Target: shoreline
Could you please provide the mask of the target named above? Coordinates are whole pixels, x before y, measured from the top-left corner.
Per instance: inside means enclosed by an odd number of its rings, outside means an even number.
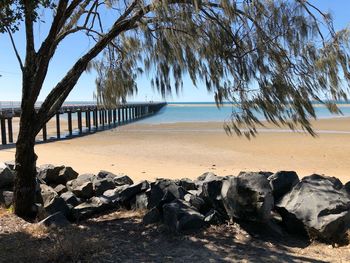
[[[241,171],[258,171],[262,170],[274,172],[281,170],[294,170],[302,177],[315,173],[338,177],[344,183],[350,180],[350,118],[321,119],[313,123],[315,130],[322,130],[327,132],[321,133],[315,138],[304,133],[292,132],[284,132],[280,129],[267,125],[269,132],[262,132],[250,140],[243,137],[227,136],[224,130],[222,122],[161,124],[146,124],[137,122],[85,136],[36,145],[35,149],[38,156],[38,165],[48,163],[71,166],[80,173],[97,173],[101,170],[106,170],[115,173],[124,173],[130,176],[133,180],[138,181],[147,179],[152,180],[158,177],[173,179],[188,178],[193,179],[205,172],[210,171],[222,176],[231,174],[236,175]],[[0,150],[0,161],[8,161],[14,159],[15,148]],[[339,131],[347,131],[340,134]],[[338,133],[329,133],[334,131]]]

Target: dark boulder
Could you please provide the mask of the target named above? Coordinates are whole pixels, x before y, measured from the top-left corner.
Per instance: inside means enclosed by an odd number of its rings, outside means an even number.
[[[266,176],[259,173],[249,172],[251,173],[242,173],[236,177],[230,177],[224,181],[221,192],[222,199],[227,213],[230,218],[235,218],[243,220],[263,222],[268,220],[271,215],[271,211],[274,205],[274,201],[271,188]]]
[[[163,220],[165,225],[169,227],[173,231],[177,231],[175,232],[194,230],[202,228],[205,224],[204,220],[204,216],[190,206],[190,204],[182,200],[178,199],[170,203],[163,205]]]
[[[183,199],[187,192],[184,188],[178,185],[173,181],[168,179],[157,179],[155,182],[151,183],[151,187],[149,204],[149,208],[157,207],[162,202],[161,206],[163,205],[165,200],[169,200],[169,198],[173,200],[172,195],[174,199]],[[164,195],[168,192],[169,192],[168,197],[164,199]]]
[[[76,196],[73,192],[69,191],[68,191],[64,193],[59,196],[64,200],[69,207],[72,208],[82,203],[81,199]]]
[[[126,185],[130,185],[134,184],[134,183],[131,178],[126,175],[122,174],[119,174],[117,175],[113,173],[106,171],[102,170],[98,173],[97,177],[101,179],[112,179],[116,186]]]
[[[154,207],[145,214],[143,218],[143,223],[147,225],[150,224],[152,224],[160,222],[162,219],[162,215],[160,211],[155,207]]]
[[[0,168],[0,189],[3,188],[12,188],[14,184],[15,177],[15,173],[14,173],[7,167],[2,167],[4,168]]]
[[[205,214],[209,211],[211,210],[211,205],[204,201],[204,199],[200,197],[189,193],[185,195],[184,200],[186,201],[193,207],[200,212],[200,213]]]
[[[13,161],[7,161],[3,163],[12,171],[15,171],[15,160],[11,160]]]
[[[350,226],[350,197],[339,180],[334,177],[330,177],[313,174],[313,175],[305,177],[287,194],[281,200],[276,206],[276,210],[281,216],[284,224],[289,231],[295,232],[309,236],[310,238],[317,239],[328,242],[335,242],[341,240]]]
[[[350,194],[350,181],[348,182],[344,185],[344,189]]]
[[[187,178],[182,178],[184,179],[179,180],[178,185],[180,186],[187,191],[193,190],[197,190],[198,188],[194,181],[191,180]]]
[[[120,198],[120,193],[125,190],[125,189],[129,187],[129,185],[121,185],[123,186],[118,186],[113,189],[107,190],[104,192],[102,196],[110,200],[110,202],[114,203],[118,201]]]
[[[131,207],[138,210],[146,210],[148,208],[150,193],[150,191],[146,191],[146,192],[141,193],[137,195],[136,194],[135,200],[135,204]]]
[[[87,199],[91,198],[94,195],[93,186],[92,182],[86,182],[73,188],[71,190],[77,197]]]
[[[64,215],[60,212],[57,212],[51,215],[50,215],[38,223],[47,227],[59,227],[59,228],[68,226],[70,223]]]
[[[100,197],[92,197],[92,198],[81,204],[73,208],[72,213],[74,220],[78,221],[79,220],[85,219],[94,215],[100,213],[104,212],[112,208],[111,204],[109,202],[106,198]]]
[[[11,191],[0,191],[0,204],[2,204],[7,208],[8,208],[12,205],[13,201],[13,192]]]
[[[226,211],[222,200],[221,191],[223,183],[223,182],[227,180],[226,178],[215,176],[217,177],[211,177],[210,179],[204,180],[201,186],[200,187],[201,191],[200,192],[200,197],[204,200],[205,204],[205,205],[202,206],[201,211],[204,214],[208,212],[213,208],[218,211],[223,215],[225,215]]]
[[[103,195],[104,192],[111,189],[114,189],[116,185],[115,184],[113,180],[114,179],[107,178],[101,179],[97,179],[96,177],[93,182],[93,187],[96,196],[100,196]]]
[[[42,219],[57,212],[61,212],[64,216],[70,217],[70,210],[63,198],[59,197],[57,193],[50,186],[44,185],[43,185],[44,184],[40,185],[41,189],[42,204],[43,204],[42,208],[43,208],[38,215],[39,219]]]
[[[65,185],[68,181],[72,180],[77,178],[78,175],[79,174],[70,167],[66,166],[54,166],[50,164],[47,165],[42,165],[39,170],[38,177],[45,181],[48,185],[55,186],[61,184]]]
[[[67,187],[64,185],[61,184],[57,185],[54,189],[54,191],[58,193],[60,195],[68,191]]]
[[[141,183],[131,185],[127,187],[122,191],[120,192],[118,200],[122,205],[130,209],[133,198],[135,198],[137,194],[144,192],[149,189],[149,183],[146,181],[139,182]]]
[[[226,218],[221,214],[217,211],[213,209],[212,209],[205,215],[204,222],[205,222],[211,225],[219,225],[224,223]]]
[[[288,193],[299,181],[298,175],[293,171],[279,171],[274,174],[268,177],[274,198],[276,204],[286,193]]]
[[[66,185],[68,190],[74,193],[77,197],[82,198],[88,199],[92,197],[94,195],[93,182],[95,180],[96,176],[92,174],[84,174],[79,176],[75,179],[70,181],[68,181]]]

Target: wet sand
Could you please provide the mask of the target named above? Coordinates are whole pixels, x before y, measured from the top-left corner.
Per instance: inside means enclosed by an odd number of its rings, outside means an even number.
[[[71,166],[80,173],[96,173],[100,170],[106,170],[117,173],[126,173],[136,181],[147,179],[152,180],[158,177],[169,178],[195,178],[204,172],[210,171],[220,175],[235,175],[242,171],[265,171],[292,170],[296,171],[300,177],[316,173],[339,177],[344,183],[350,180],[350,118],[322,119],[314,123],[314,127],[319,133],[318,137],[314,138],[307,134],[299,132],[289,132],[287,128],[278,129],[270,127],[262,129],[257,137],[249,140],[235,136],[227,136],[223,129],[223,123],[180,123],[155,125],[135,123],[83,137],[37,145],[38,164],[51,163],[57,165],[63,164]],[[4,161],[14,159],[15,149],[2,149],[0,153],[0,161]]]

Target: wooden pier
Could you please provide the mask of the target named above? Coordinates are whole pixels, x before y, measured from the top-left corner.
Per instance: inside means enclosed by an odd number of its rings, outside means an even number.
[[[76,104],[62,106],[54,118],[56,123],[56,136],[48,138],[47,124],[42,127],[42,141],[52,140],[66,138],[70,138],[75,136],[79,136],[115,127],[139,120],[140,119],[154,115],[167,104],[162,102],[163,103],[134,103],[122,104],[114,108],[104,108],[94,104],[74,105]],[[13,118],[20,117],[21,111],[20,107],[13,106],[9,107],[0,107],[0,130],[1,144],[4,145],[14,143]],[[61,118],[63,114],[67,115],[66,119],[68,126],[68,132],[62,133]],[[73,120],[77,120],[77,128],[73,128]],[[85,120],[83,124],[83,116]]]

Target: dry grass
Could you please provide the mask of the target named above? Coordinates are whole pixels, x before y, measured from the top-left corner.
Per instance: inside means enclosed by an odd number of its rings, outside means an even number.
[[[152,262],[310,262],[314,263],[331,262],[350,262],[350,246],[344,246],[337,248],[328,245],[303,241],[290,236],[278,237],[269,234],[268,227],[256,236],[256,229],[249,229],[235,223],[213,226],[198,232],[185,235],[172,233],[162,224],[145,226],[141,219],[144,212],[136,211],[118,211],[88,220],[78,225],[73,225],[62,230],[49,228],[36,224],[29,224],[6,211],[0,209],[0,262],[39,262]],[[261,229],[265,227],[256,227]]]

